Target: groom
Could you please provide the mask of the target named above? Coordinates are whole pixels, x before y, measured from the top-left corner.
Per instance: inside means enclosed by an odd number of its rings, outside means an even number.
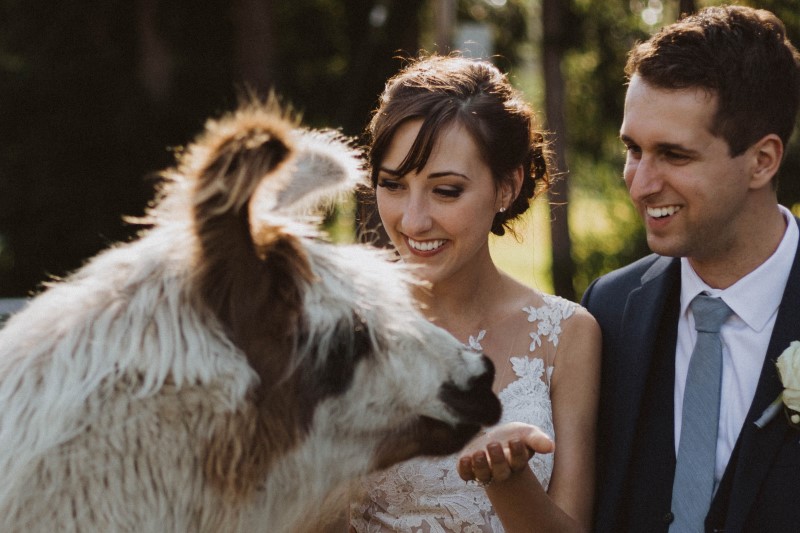
[[[742,7],[711,7],[667,27],[631,51],[626,69],[629,81],[620,136],[627,149],[624,178],[632,200],[644,221],[648,243],[654,254],[593,282],[582,301],[600,323],[605,340],[598,434],[598,479],[595,529],[601,532],[733,531],[776,532],[800,531],[800,432],[789,425],[782,411],[759,428],[755,423],[783,389],[774,361],[793,340],[800,340],[800,264],[798,219],[777,203],[776,176],[795,124],[800,96],[800,55],[786,38],[783,23],[770,12]],[[721,342],[721,372],[719,396],[698,403],[693,389],[705,394],[715,389],[711,373],[701,375],[690,368],[701,312],[691,303],[699,293],[724,301],[724,320],[715,342]],[[703,437],[710,442],[711,458],[697,459]],[[712,411],[714,422],[695,422]],[[692,486],[707,475],[708,482],[700,488]]]

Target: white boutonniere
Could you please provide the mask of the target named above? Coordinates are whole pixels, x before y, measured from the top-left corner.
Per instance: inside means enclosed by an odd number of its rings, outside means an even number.
[[[763,427],[773,419],[782,409],[785,413],[790,425],[800,430],[800,341],[793,341],[777,359],[776,364],[784,389],[782,393],[767,408],[761,416],[755,423],[758,427]]]

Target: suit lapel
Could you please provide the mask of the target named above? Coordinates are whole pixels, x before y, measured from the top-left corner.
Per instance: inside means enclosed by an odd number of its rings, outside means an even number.
[[[758,493],[762,482],[768,471],[789,427],[781,415],[763,428],[759,428],[754,424],[769,404],[777,398],[783,388],[774,362],[785,348],[794,340],[800,340],[800,253],[796,253],[785,291],[779,309],[753,402],[744,423],[737,447],[738,451],[730,497],[726,528],[735,531],[741,530]]]
[[[673,290],[678,290],[679,273],[678,260],[663,257],[658,259],[642,278],[642,285],[629,294],[622,320],[620,338],[624,340],[619,347],[620,372],[624,373],[624,379],[619,379],[616,383],[614,417],[612,421],[615,446],[612,453],[611,464],[622,465],[615,473],[614,481],[608,485],[613,494],[622,495],[631,457],[633,444],[645,386],[653,358],[654,346],[668,295]],[[612,508],[619,509],[619,503],[615,501]]]

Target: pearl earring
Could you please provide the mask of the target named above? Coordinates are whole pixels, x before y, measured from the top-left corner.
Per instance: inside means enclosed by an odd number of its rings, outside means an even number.
[[[500,207],[499,212],[499,213],[503,213],[507,210],[506,209],[505,207]]]

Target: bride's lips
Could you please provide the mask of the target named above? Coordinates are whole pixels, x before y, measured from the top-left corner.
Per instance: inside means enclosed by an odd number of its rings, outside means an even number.
[[[416,240],[406,236],[405,239],[408,250],[415,255],[426,257],[434,255],[441,251],[448,241],[443,239]]]

